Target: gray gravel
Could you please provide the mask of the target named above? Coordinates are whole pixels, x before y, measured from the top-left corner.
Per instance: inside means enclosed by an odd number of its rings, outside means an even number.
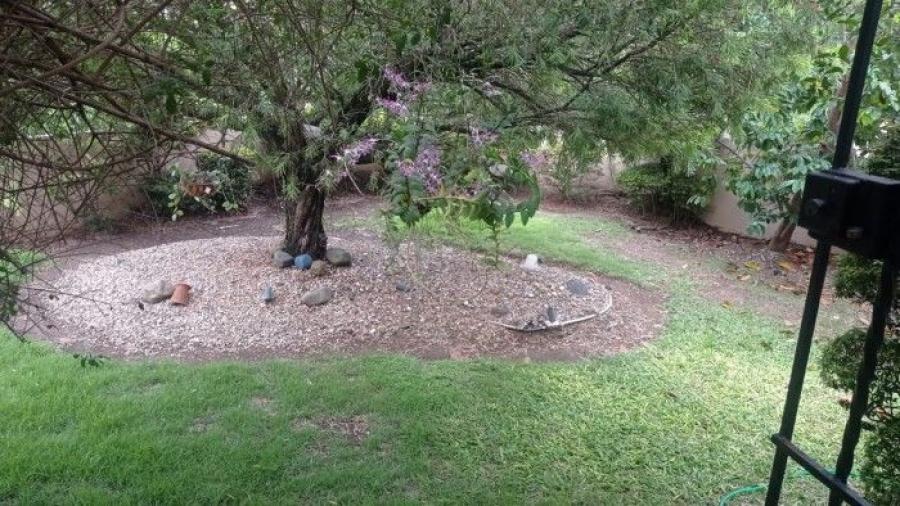
[[[572,271],[547,264],[537,271],[525,271],[518,266],[522,258],[510,258],[497,268],[487,265],[482,257],[443,246],[431,248],[410,242],[392,250],[375,233],[367,231],[342,231],[331,235],[329,244],[353,253],[352,267],[334,269],[320,278],[298,269],[279,269],[272,264],[272,252],[278,245],[280,237],[225,237],[177,242],[84,260],[63,271],[54,283],[60,290],[74,295],[42,300],[55,327],[44,336],[68,349],[124,357],[170,357],[187,360],[282,357],[387,352],[397,352],[427,358],[465,358],[479,356],[498,356],[540,360],[565,360],[618,353],[654,338],[664,317],[660,295],[625,282]],[[557,331],[524,335],[495,326],[498,305],[510,311],[500,319],[508,323],[529,319],[552,305],[563,319],[587,314],[607,299],[610,289],[615,306],[603,317]],[[185,308],[163,304],[138,306],[144,286],[159,280],[192,285],[191,301]],[[335,297],[325,305],[308,307],[300,303],[303,294],[322,287],[332,288]],[[574,297],[564,284],[575,275],[590,282],[590,293]],[[273,287],[277,298],[268,305],[259,296],[267,284]],[[405,284],[409,291],[397,290],[398,282]]]

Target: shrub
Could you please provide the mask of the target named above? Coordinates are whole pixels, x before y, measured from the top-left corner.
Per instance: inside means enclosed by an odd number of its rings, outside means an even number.
[[[205,213],[233,212],[244,209],[252,190],[249,170],[245,165],[230,158],[216,155],[204,154],[198,158],[196,171],[186,171],[176,168],[167,173],[152,176],[145,181],[143,187],[155,215],[169,215],[174,220],[181,216]]]
[[[664,158],[659,161],[641,164],[630,167],[621,172],[617,179],[618,184],[634,204],[644,209],[650,208],[651,212],[671,217],[674,222],[696,220],[705,210],[716,187],[716,181],[712,171],[707,167],[698,167],[691,170],[681,169],[676,166],[671,158]]]
[[[22,274],[21,270],[18,264],[6,250],[0,250],[0,322],[6,323],[16,312],[17,301]]]
[[[35,266],[44,258],[31,252],[4,248],[0,248],[0,325],[9,325],[10,319],[17,313],[20,290],[23,283],[27,281]]]
[[[900,451],[896,451],[900,446],[900,418],[896,417],[876,427],[866,445],[866,459],[861,468],[868,496],[877,504],[896,504],[900,495]]]
[[[891,311],[884,346],[879,354],[876,377],[870,388],[869,405],[866,413],[867,425],[871,432],[864,445],[864,461],[861,478],[868,497],[876,504],[895,504],[900,494],[900,453],[896,452],[900,444],[900,305],[895,298]],[[822,378],[830,387],[848,391],[854,388],[866,334],[865,329],[855,328],[839,336],[826,345],[820,360]],[[850,254],[839,259],[835,281],[836,291],[839,296],[870,302],[875,298],[881,263]],[[883,142],[866,164],[867,171],[877,175],[896,178],[900,175],[900,130],[895,125],[888,132]]]

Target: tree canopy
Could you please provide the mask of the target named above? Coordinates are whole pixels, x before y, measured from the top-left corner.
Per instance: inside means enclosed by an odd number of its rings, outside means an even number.
[[[242,155],[282,176],[288,223],[286,241],[290,250],[320,253],[326,244],[321,222],[324,183],[341,174],[341,154],[359,140],[374,139],[368,151],[376,151],[395,169],[427,148],[443,154],[434,170],[442,176],[440,187],[399,200],[397,212],[411,221],[432,204],[447,203],[433,195],[492,201],[479,209],[497,208],[504,217],[521,207],[497,201],[498,192],[528,179],[529,157],[522,155],[544,131],[561,131],[571,148],[587,157],[605,149],[635,157],[680,151],[718,133],[763,90],[784,57],[803,37],[792,23],[801,14],[788,4],[723,0],[620,2],[445,2],[402,0],[363,2],[262,1],[198,2],[164,0],[154,3],[53,2],[5,3],[4,19],[17,30],[6,49],[11,72],[1,95],[10,108],[31,116],[26,121],[6,121],[7,139],[22,141],[23,125],[45,125],[41,115],[67,116],[75,109],[92,120],[127,126],[139,144],[148,138],[191,143],[192,133],[205,126],[232,126],[259,140],[254,152]],[[510,167],[505,178],[489,167]],[[408,187],[409,175],[391,180]]]

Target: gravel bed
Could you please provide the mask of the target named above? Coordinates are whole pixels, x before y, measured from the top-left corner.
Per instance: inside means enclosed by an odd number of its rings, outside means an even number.
[[[434,359],[499,356],[530,360],[567,360],[615,354],[642,344],[657,335],[664,318],[661,294],[621,281],[547,265],[536,271],[526,271],[517,265],[522,259],[508,258],[498,267],[489,265],[481,256],[443,246],[431,247],[415,243],[388,248],[376,233],[361,230],[333,232],[328,244],[351,251],[354,265],[347,268],[331,268],[326,276],[316,277],[305,271],[275,268],[270,258],[280,239],[275,236],[236,236],[182,241],[86,259],[64,269],[54,280],[55,287],[68,295],[37,294],[51,324],[42,336],[68,350],[128,358],[169,357],[181,360],[249,359],[370,353],[399,353]],[[493,322],[518,323],[545,313],[549,305],[565,320],[601,310],[611,294],[613,307],[601,317],[560,329],[526,334],[505,329]],[[189,304],[183,308],[164,303],[139,305],[138,300],[144,287],[160,280],[189,283],[193,287]],[[305,292],[325,285],[333,288],[335,298],[323,306],[307,307],[299,302]],[[586,295],[574,295],[565,285],[575,277],[591,286]],[[264,305],[259,296],[267,283],[274,288],[276,301]]]

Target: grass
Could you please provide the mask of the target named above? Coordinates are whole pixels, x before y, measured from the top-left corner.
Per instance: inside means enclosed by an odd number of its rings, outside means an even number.
[[[659,341],[641,350],[612,358],[572,364],[530,364],[493,360],[428,362],[389,356],[317,361],[271,361],[255,364],[219,363],[196,365],[153,362],[131,363],[112,361],[98,368],[81,368],[76,360],[37,344],[21,344],[0,337],[0,503],[47,504],[216,503],[463,503],[714,504],[731,489],[765,480],[773,451],[766,437],[777,427],[794,343],[776,324],[754,314],[701,302],[686,281],[672,284],[670,320]],[[832,462],[844,414],[811,370],[796,438],[809,453]],[[598,230],[593,222],[545,216],[534,222],[548,237],[513,230],[507,240],[553,259],[565,253],[558,246],[578,236],[572,225]],[[360,442],[329,429],[324,420],[356,418],[367,421],[371,434]],[[820,490],[806,482],[791,482],[785,504],[821,504]],[[583,268],[602,271],[610,265],[632,265],[600,254],[580,256]],[[641,265],[632,275],[653,272]]]
[[[499,236],[500,252],[522,256],[529,253],[538,253],[545,259],[643,284],[657,278],[654,270],[649,266],[623,257],[613,250],[585,242],[582,237],[589,233],[601,233],[612,239],[618,239],[631,232],[618,223],[597,219],[540,213],[534,217],[524,227],[518,219],[509,229],[503,229]],[[398,240],[417,234],[481,252],[494,252],[495,246],[489,229],[483,222],[466,219],[448,219],[436,210],[421,219],[410,231],[400,231]]]

